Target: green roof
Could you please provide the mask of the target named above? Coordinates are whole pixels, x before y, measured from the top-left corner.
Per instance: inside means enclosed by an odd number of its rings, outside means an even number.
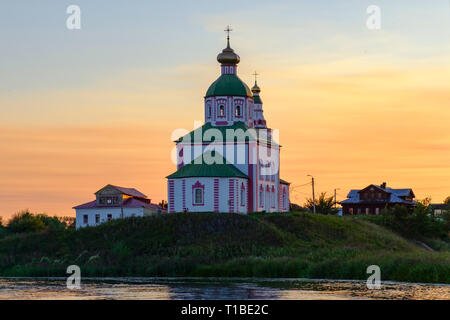
[[[171,179],[193,177],[232,177],[247,178],[249,177],[231,164],[225,162],[224,158],[219,154],[216,156],[216,160],[224,164],[219,164],[215,163],[211,164],[207,164],[203,159],[204,154],[196,159],[202,158],[201,164],[195,164],[196,160],[195,160],[179,169],[174,173],[165,178]],[[212,157],[211,152],[207,152],[211,155]]]
[[[262,104],[262,101],[259,95],[254,95],[253,98],[255,104]]]
[[[218,96],[234,96],[253,97],[250,89],[237,75],[233,74],[223,74],[214,82],[213,82],[207,91],[205,97]]]
[[[202,142],[213,142],[215,139],[205,139],[204,134],[206,130],[213,129],[220,130],[224,143],[227,142],[227,129],[236,130],[241,129],[245,132],[249,129],[253,129],[250,131],[250,135],[246,136],[245,141],[254,141],[258,140],[260,143],[264,143],[268,144],[266,137],[264,137],[262,133],[264,129],[254,128],[249,128],[245,123],[241,122],[237,122],[230,126],[213,126],[209,121],[202,126],[192,131],[186,135],[174,141],[177,143],[182,142],[186,138],[185,142],[195,142],[194,138],[196,134],[202,137]],[[271,141],[273,146],[279,146],[275,141]]]
[[[235,123],[231,126],[213,126],[210,122],[206,122],[203,126],[199,127],[191,132],[175,141],[176,142],[182,142],[185,137],[187,141],[193,142],[194,140],[195,135],[197,134],[199,135],[201,130],[201,135],[203,143],[204,142],[212,142],[215,140],[211,139],[205,139],[203,136],[205,132],[206,131],[210,129],[216,129],[220,131],[222,136],[223,140],[226,140],[227,134],[227,130],[230,129],[235,130],[242,129],[244,132],[250,128],[247,126],[242,122],[237,122]],[[253,140],[255,140],[253,136],[252,135]],[[187,137],[190,136],[189,138]]]

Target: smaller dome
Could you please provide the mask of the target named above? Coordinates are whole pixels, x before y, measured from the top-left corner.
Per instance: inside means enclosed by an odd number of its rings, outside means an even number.
[[[258,94],[262,91],[261,90],[255,81],[255,85],[254,85],[251,90],[254,94]]]
[[[239,63],[240,61],[240,57],[234,51],[230,46],[228,41],[228,43],[227,48],[223,49],[223,50],[217,57],[217,61],[222,64],[227,65],[235,65]]]

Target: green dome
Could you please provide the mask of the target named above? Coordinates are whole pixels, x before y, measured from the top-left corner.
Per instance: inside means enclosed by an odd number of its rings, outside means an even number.
[[[252,93],[248,86],[235,74],[222,74],[216,81],[212,83],[207,92],[205,97],[218,96],[237,96],[252,97]]]

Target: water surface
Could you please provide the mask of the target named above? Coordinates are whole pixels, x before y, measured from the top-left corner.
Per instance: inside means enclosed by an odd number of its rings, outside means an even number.
[[[393,282],[383,282],[380,290],[368,290],[365,281],[341,281],[298,279],[271,279],[235,278],[82,278],[81,289],[75,290],[67,289],[65,278],[0,278],[0,299],[64,300],[69,299],[137,299],[160,300],[175,299],[179,300],[190,299],[240,299],[291,300],[318,299],[329,299],[333,300],[350,299],[441,299],[450,300],[450,285],[421,284]]]

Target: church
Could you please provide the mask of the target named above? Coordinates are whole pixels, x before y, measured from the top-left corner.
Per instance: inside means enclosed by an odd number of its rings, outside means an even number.
[[[278,131],[268,128],[263,113],[263,104],[255,72],[255,83],[251,90],[237,75],[237,66],[241,59],[230,46],[229,28],[227,28],[227,46],[216,58],[220,64],[221,74],[209,87],[204,98],[204,113],[205,121],[203,125],[175,141],[177,157],[177,171],[166,177],[168,181],[168,212],[222,212],[233,213],[272,212],[288,212],[290,207],[289,194],[289,183],[280,178],[280,153],[281,147],[274,139]]]

